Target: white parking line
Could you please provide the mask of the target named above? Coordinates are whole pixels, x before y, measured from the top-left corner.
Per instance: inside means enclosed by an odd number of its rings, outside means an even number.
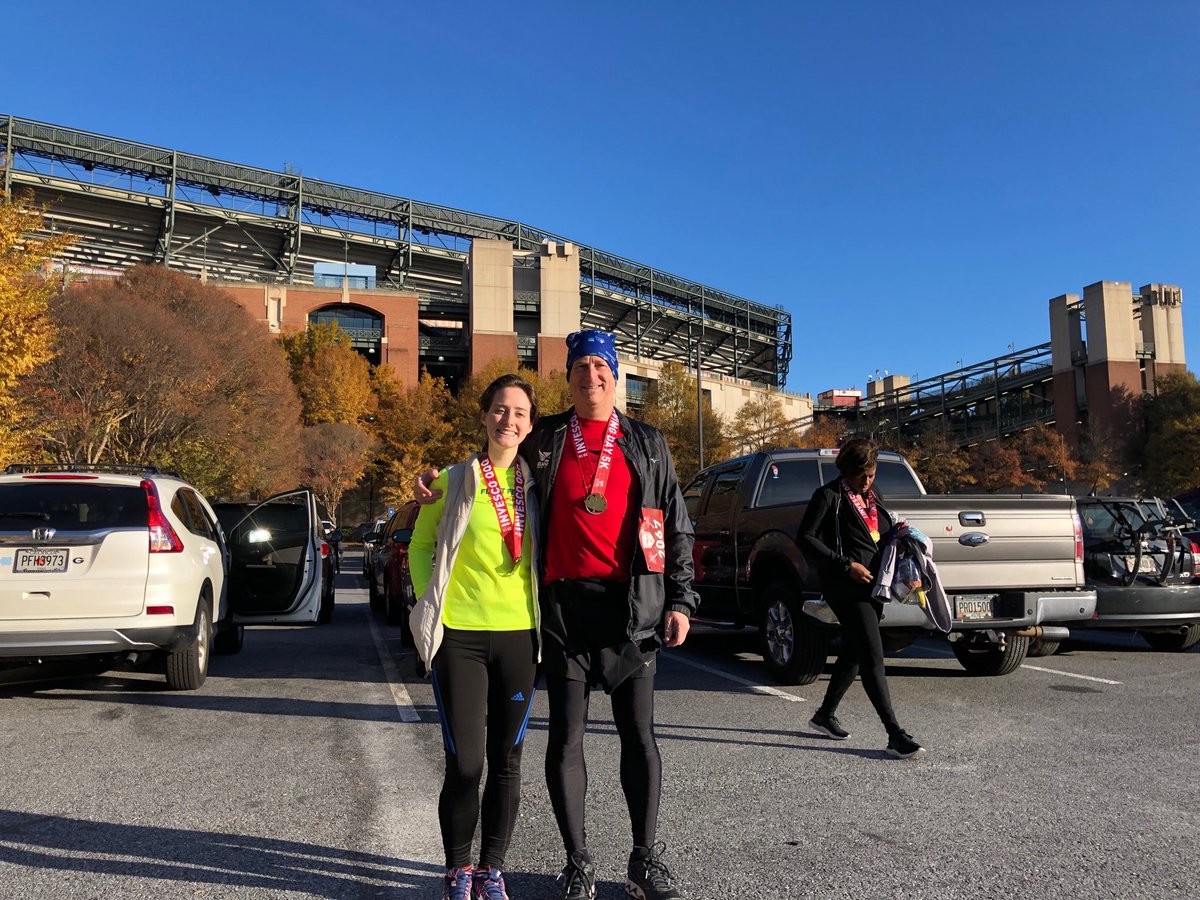
[[[400,677],[394,661],[376,624],[373,613],[368,612],[368,624],[384,671],[385,677],[400,718],[404,722],[420,722],[420,717]]]
[[[776,688],[759,684],[753,681],[732,674],[715,667],[696,662],[674,651],[669,651],[665,658],[708,673],[714,674],[732,682],[745,686],[755,692],[776,697],[793,702],[806,702],[804,698],[797,696]]]
[[[1020,667],[1047,673],[1113,685],[1118,685],[1123,682],[1098,677],[1066,672],[1029,664],[1025,663]]]

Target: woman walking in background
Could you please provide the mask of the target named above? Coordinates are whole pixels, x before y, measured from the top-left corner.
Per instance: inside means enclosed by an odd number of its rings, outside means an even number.
[[[519,806],[521,747],[532,704],[539,656],[537,581],[537,503],[531,470],[516,453],[537,418],[536,397],[530,383],[511,373],[494,380],[480,399],[481,421],[487,433],[486,450],[442,472],[431,486],[441,490],[440,498],[420,510],[410,546],[410,568],[418,599],[409,620],[419,654],[432,673],[435,697],[443,728],[446,770],[439,801],[439,816],[447,866],[443,895],[444,900],[507,900],[502,868]],[[478,865],[472,865],[472,840],[477,823],[482,823]],[[478,793],[486,756],[488,775],[481,806]]]
[[[876,473],[877,447],[866,439],[851,439],[841,448],[835,461],[841,477],[815,490],[800,526],[799,541],[809,565],[817,569],[824,598],[836,614],[841,626],[841,649],[822,703],[809,725],[834,740],[845,740],[851,736],[834,714],[842,698],[859,673],[866,692],[889,735],[888,754],[904,759],[922,756],[925,750],[897,723],[887,682],[879,623],[884,605],[870,594],[878,571],[882,536],[897,523],[872,487]]]

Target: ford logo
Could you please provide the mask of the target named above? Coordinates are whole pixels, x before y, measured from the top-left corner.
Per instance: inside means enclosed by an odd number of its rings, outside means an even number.
[[[960,544],[971,547],[979,546],[987,543],[990,539],[987,534],[976,532],[969,532],[962,535],[958,539]]]

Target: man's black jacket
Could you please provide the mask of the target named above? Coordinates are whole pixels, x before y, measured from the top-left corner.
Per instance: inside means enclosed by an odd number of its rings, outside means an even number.
[[[671,455],[664,436],[655,428],[617,411],[622,436],[617,443],[637,477],[642,506],[663,510],[665,538],[665,573],[650,573],[639,547],[635,548],[631,569],[629,601],[631,613],[628,632],[631,641],[639,641],[658,635],[665,611],[672,610],[693,616],[699,600],[692,588],[694,531],[681,494]],[[522,442],[520,451],[534,471],[541,511],[542,546],[554,538],[550,533],[551,493],[569,432],[570,411],[541,418],[528,437]]]
[[[842,479],[838,479],[818,488],[810,500],[799,528],[798,542],[808,564],[817,570],[822,590],[827,595],[857,599],[870,599],[871,584],[861,584],[850,579],[848,572],[851,562],[857,562],[869,569],[873,577],[878,574],[881,545],[874,542],[863,519],[843,490]],[[882,497],[876,492],[880,534],[886,534],[895,523],[895,518],[884,506]]]

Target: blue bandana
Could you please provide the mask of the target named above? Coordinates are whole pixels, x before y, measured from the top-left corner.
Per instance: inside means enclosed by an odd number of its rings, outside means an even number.
[[[568,351],[566,367],[568,380],[573,363],[583,356],[596,356],[601,358],[608,364],[615,380],[618,376],[618,365],[614,334],[597,330],[586,330],[572,333],[566,339]]]

